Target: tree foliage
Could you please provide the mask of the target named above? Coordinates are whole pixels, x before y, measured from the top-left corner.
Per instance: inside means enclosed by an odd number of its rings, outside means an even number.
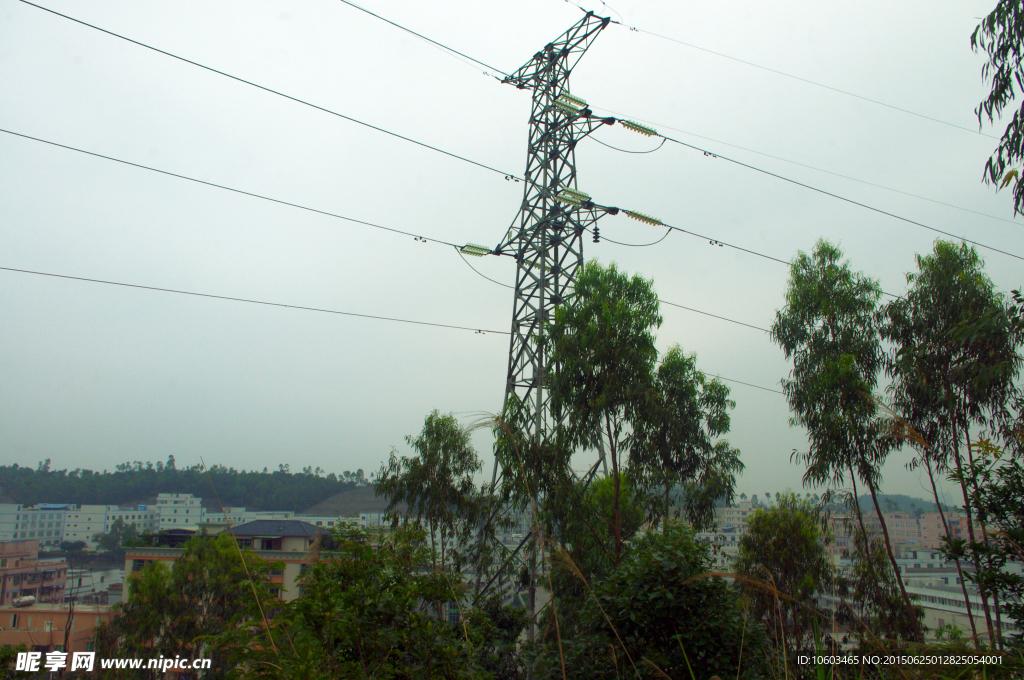
[[[389,534],[375,538],[361,532],[336,532],[337,551],[322,552],[303,578],[303,595],[292,602],[280,604],[272,622],[273,647],[259,638],[259,627],[255,623],[231,629],[219,639],[233,668],[230,677],[307,680],[342,678],[378,678],[382,680],[518,677],[516,663],[507,659],[510,642],[518,637],[525,622],[521,613],[492,602],[459,622],[433,616],[438,604],[455,603],[467,608],[465,588],[446,573],[427,568],[433,560],[421,530],[402,525]]]
[[[983,523],[976,527],[977,511],[971,499],[978,492],[976,479],[967,472],[975,459],[972,447],[972,429],[1010,435],[1014,426],[1013,403],[1019,404],[1020,392],[1015,383],[1021,364],[1020,345],[1022,337],[1011,316],[1009,306],[983,271],[983,262],[972,247],[940,240],[935,242],[933,254],[916,256],[918,271],[907,275],[909,287],[906,297],[890,302],[883,311],[882,336],[894,345],[896,351],[887,363],[894,408],[912,434],[908,439],[918,452],[913,464],[923,464],[930,475],[953,471],[959,481],[966,514],[969,542],[988,543],[987,531]],[[994,619],[984,581],[980,590],[990,645],[997,645],[998,615]],[[974,558],[975,571],[982,569],[982,564]]]
[[[246,471],[214,464],[205,472],[200,464],[178,469],[171,455],[166,464],[136,461],[117,465],[115,471],[71,470],[50,470],[50,459],[40,463],[36,469],[18,465],[0,466],[0,491],[15,503],[30,505],[55,499],[71,504],[120,505],[145,502],[161,493],[190,493],[198,497],[214,499],[214,487],[223,506],[244,506],[251,509],[303,511],[335,495],[368,483],[361,471],[343,473],[340,477],[334,473],[326,474],[321,470],[309,468],[300,473],[292,473],[287,464],[272,472]]]
[[[130,524],[125,523],[123,518],[118,517],[112,524],[109,532],[96,534],[94,538],[100,550],[111,553],[121,562],[124,558],[124,546],[131,546],[139,537],[139,533],[134,522]]]
[[[268,571],[274,566],[239,548],[230,535],[225,533],[216,537],[196,536],[186,544],[183,554],[169,567],[158,561],[147,564],[143,570],[130,576],[126,585],[129,592],[127,601],[114,606],[112,620],[96,629],[97,655],[104,658],[157,657],[207,658],[220,655],[220,644],[211,637],[237,626],[259,627],[262,619],[257,598],[267,613],[271,601]],[[106,670],[104,677],[115,678],[163,677],[157,670]],[[228,667],[219,663],[215,668],[203,672],[205,678],[223,677]]]
[[[980,126],[987,120],[991,123],[1013,104],[1019,87],[1024,92],[1024,46],[1024,7],[1013,0],[999,0],[994,8],[975,29],[970,38],[972,50],[984,52],[988,60],[982,67],[982,79],[991,83],[990,92],[975,110]],[[1013,181],[1014,213],[1024,212],[1024,176],[1021,172],[1021,165],[1024,158],[1024,103],[1016,109],[996,149],[985,165],[983,181],[1003,188]]]
[[[755,618],[764,623],[778,650],[788,649],[792,656],[813,649],[815,624],[818,613],[814,603],[816,593],[829,590],[835,576],[831,561],[825,549],[826,543],[832,539],[822,527],[822,519],[816,507],[790,493],[781,495],[774,507],[756,509],[749,515],[746,534],[740,539],[734,570],[746,579],[740,586],[750,599]]]
[[[811,255],[800,252],[792,263],[785,308],[778,312],[771,330],[773,337],[793,363],[792,379],[783,381],[783,388],[794,416],[792,422],[806,427],[810,450],[795,457],[808,463],[803,482],[812,485],[841,485],[848,474],[856,496],[856,479],[862,480],[868,488],[885,537],[884,543],[894,572],[897,566],[876,492],[881,482],[881,468],[888,454],[899,442],[893,439],[872,395],[884,362],[876,310],[881,293],[879,283],[851,270],[837,247],[821,239]],[[908,611],[912,605],[901,580],[897,581]],[[863,536],[864,523],[858,505],[854,507]]]
[[[396,525],[400,517],[424,522],[432,545],[437,537],[437,547],[443,569],[451,562],[456,571],[460,570],[465,550],[477,519],[479,504],[473,476],[483,467],[470,442],[470,434],[451,413],[443,415],[436,410],[426,417],[422,431],[417,437],[407,436],[406,441],[417,454],[411,457],[400,456],[393,450],[386,465],[382,465],[375,484],[375,494],[389,498],[388,512]],[[404,513],[397,510],[402,505],[406,506]]]
[[[763,677],[766,648],[763,628],[745,615],[738,595],[723,580],[710,574],[713,562],[709,545],[695,541],[691,531],[677,523],[669,523],[663,532],[649,533],[633,545],[618,566],[605,578],[588,582],[588,599],[578,615],[573,635],[560,641],[567,678],[676,678],[693,677]],[[536,673],[539,678],[562,678],[561,658],[554,630],[552,626],[533,652],[537,660]],[[556,557],[556,564],[569,562],[567,556]]]

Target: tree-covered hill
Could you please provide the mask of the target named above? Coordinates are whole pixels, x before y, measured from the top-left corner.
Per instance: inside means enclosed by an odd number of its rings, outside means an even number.
[[[327,474],[319,468],[308,467],[292,474],[288,465],[281,465],[276,471],[247,471],[215,465],[204,471],[200,465],[178,469],[172,455],[166,463],[137,462],[119,464],[113,472],[85,470],[51,470],[49,458],[34,468],[16,465],[0,466],[0,498],[22,504],[53,503],[119,505],[144,503],[162,493],[190,493],[203,498],[206,507],[215,508],[220,504],[262,510],[301,511],[340,493],[368,484],[362,471]]]

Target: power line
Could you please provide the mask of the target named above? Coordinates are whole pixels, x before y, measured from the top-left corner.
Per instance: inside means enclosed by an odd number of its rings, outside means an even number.
[[[653,242],[641,244],[631,244],[618,241],[602,236],[600,237],[601,239],[617,245],[628,247],[648,247],[656,245],[664,241],[673,230],[672,228],[668,228],[665,234],[657,240]],[[593,233],[589,228],[587,231]]]
[[[969,243],[984,249],[1003,254],[1016,259],[1024,260],[1024,257],[948,232],[933,227],[869,205],[842,196],[786,177],[722,155],[713,153],[697,146],[669,137],[665,137],[667,140],[703,153],[707,156],[722,159],[735,164],[790,183],[837,199],[910,224]]]
[[[370,227],[390,232],[413,237],[424,242],[432,242],[457,248],[460,247],[453,243],[369,222],[279,199],[260,194],[254,193],[164,170],[116,158],[47,140],[0,128],[0,132],[64,149],[169,176],[255,198]]]
[[[747,147],[709,137],[671,126],[637,117],[632,117],[633,120],[649,124],[660,129],[667,129],[701,139],[787,163],[845,179],[928,202],[1022,227],[1022,222],[997,216],[943,201],[851,176]],[[594,108],[616,116],[630,118],[630,116],[602,107],[595,106]]]
[[[474,267],[470,263],[463,255],[460,249],[456,247],[456,252],[468,267],[478,275],[487,280],[500,286],[514,290],[515,287],[500,282],[483,274]]]
[[[505,76],[509,75],[500,69],[496,68],[434,40],[385,18],[347,0],[338,0],[341,2],[361,11],[432,44],[447,52],[453,53],[491,70],[495,71]]]
[[[653,149],[641,151],[637,151],[624,149],[613,146],[602,141],[591,135],[590,139],[605,147],[621,152],[635,154],[643,154],[652,153],[662,148],[666,140],[663,138],[661,143]]]
[[[621,22],[614,21],[610,22],[624,26],[633,32],[643,33],[717,56],[812,85],[907,114],[966,131],[982,136],[998,139],[1001,137],[989,134],[911,110],[890,104],[845,90],[769,67],[673,38],[635,27],[627,26]]]
[[[108,285],[152,291],[260,305],[369,319],[443,328],[458,330],[471,331],[475,334],[485,334],[489,333],[509,335],[508,331],[487,330],[469,327],[357,313],[289,304],[226,296],[120,282],[14,268],[0,266],[2,271]],[[762,390],[782,394],[781,392],[749,383],[728,378],[715,374],[713,377]]]
[[[991,215],[945,202],[857,178],[759,151],[722,141],[652,122],[652,124],[686,134],[750,152],[803,167],[904,195],[997,220],[1013,224],[1020,225],[1020,222]],[[789,74],[713,51],[633,27],[626,27],[633,31],[644,32],[657,37],[676,42],[687,46],[770,71],[844,94],[931,120],[979,134],[985,134],[965,127],[953,124],[905,109],[874,100],[842,90],[808,80]],[[462,56],[474,62],[502,73],[499,69],[495,69],[487,64],[405,27],[397,23],[375,14],[346,0],[340,0],[381,20],[404,31],[411,33],[445,50]],[[630,151],[612,146],[592,137],[594,141],[615,150],[630,153],[650,153],[661,148],[661,145],[649,151]],[[621,116],[625,115],[610,110],[597,107],[614,115]],[[622,22],[614,20],[610,22],[625,26]],[[982,247],[987,247],[965,239],[962,239]],[[934,230],[956,238],[960,238],[947,233]],[[997,139],[999,138],[991,135],[984,135]],[[663,140],[671,139],[663,137]],[[670,140],[679,143],[678,140]]]
[[[241,298],[158,287],[81,277],[0,266],[0,270],[18,273],[86,282],[153,291],[261,305],[362,318],[469,331],[479,334],[491,333],[509,335],[509,331],[498,331],[446,324],[348,312],[335,310]]]
[[[711,317],[767,333],[770,333],[770,330],[765,328],[732,319],[700,310],[688,307],[660,299],[660,303],[668,305],[689,311],[695,313]]]
[[[515,175],[465,157],[416,140],[340,113],[256,83],[230,74],[113,32],[26,0],[18,0],[23,3],[139,46],[245,84],[329,114],[420,146],[499,174],[517,179],[522,179]]]
[[[659,298],[660,303],[695,313],[703,315],[746,327],[767,333],[771,333],[768,329],[704,311],[664,300]],[[477,270],[463,257],[463,261],[481,277],[491,282],[506,288],[514,289],[514,287],[500,282],[483,274]],[[620,244],[602,236],[601,240],[608,240],[619,245],[633,245],[631,244]],[[671,228],[667,231],[666,236],[673,230]],[[591,232],[590,228],[585,231]],[[665,235],[659,241],[664,239]]]
[[[750,387],[773,393],[779,394],[784,396],[784,392],[777,390],[749,383],[728,378],[720,375],[712,374],[707,374],[717,378],[730,382],[741,384]]]

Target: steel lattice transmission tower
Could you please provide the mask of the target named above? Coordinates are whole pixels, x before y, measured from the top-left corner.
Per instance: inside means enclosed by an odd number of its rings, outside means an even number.
[[[595,205],[588,195],[578,190],[575,151],[578,142],[602,125],[616,123],[614,118],[596,118],[583,100],[570,94],[568,80],[571,71],[609,20],[589,13],[502,82],[533,91],[523,203],[512,226],[495,252],[515,256],[517,263],[505,401],[513,394],[530,407],[529,435],[536,437],[550,431],[560,418],[551,411],[550,396],[546,383],[549,367],[542,340],[546,325],[552,320],[554,308],[572,291],[578,270],[583,264],[583,240],[589,229],[597,242],[597,218],[619,210]],[[496,460],[491,484],[498,478]]]

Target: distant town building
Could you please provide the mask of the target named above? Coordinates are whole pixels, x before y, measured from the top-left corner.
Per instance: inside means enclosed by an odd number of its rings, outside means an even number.
[[[283,562],[283,569],[272,571],[270,577],[273,593],[285,601],[293,600],[301,594],[301,588],[298,582],[307,569],[309,551],[321,535],[328,533],[325,529],[303,521],[292,519],[278,520],[258,520],[231,527],[231,533],[240,546],[251,550],[259,557],[268,562]],[[169,566],[184,553],[183,540],[171,547],[172,541],[162,540],[160,545],[147,547],[127,548],[125,558],[125,575],[140,573],[148,563],[156,561],[165,562]],[[179,529],[181,538],[186,540],[196,535]],[[125,597],[130,598],[131,580],[129,576]]]
[[[79,506],[68,506],[63,540],[69,542],[84,542],[86,550],[93,550],[97,548],[96,536],[110,532],[115,522],[119,519],[127,526],[134,525],[139,534],[158,531],[159,521],[158,511],[143,505],[133,508],[108,505],[81,505]]]
[[[16,601],[25,598],[32,598],[35,602],[44,603],[62,602],[64,598],[68,566],[65,560],[40,560],[38,556],[40,545],[38,540],[0,542],[0,606],[14,605]]]
[[[37,603],[21,607],[0,604],[0,645],[24,645],[31,651],[47,653],[57,651],[69,653],[95,651],[95,629],[100,622],[109,621],[111,617],[109,606],[100,604],[84,607],[76,606],[73,610],[68,604],[54,603]]]
[[[0,504],[0,541],[35,540],[43,547],[58,546],[63,539],[63,533],[68,505],[42,504],[34,507],[18,504]]]

